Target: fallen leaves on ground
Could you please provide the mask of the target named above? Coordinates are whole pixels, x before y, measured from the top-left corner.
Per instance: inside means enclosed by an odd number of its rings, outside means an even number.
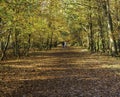
[[[48,51],[32,53],[30,57],[23,58],[16,60],[9,60],[2,62],[1,61],[0,70],[0,97],[120,97],[120,63],[119,59],[113,58],[109,56],[100,55],[96,54],[92,54],[85,49],[79,48],[58,48],[50,51]]]

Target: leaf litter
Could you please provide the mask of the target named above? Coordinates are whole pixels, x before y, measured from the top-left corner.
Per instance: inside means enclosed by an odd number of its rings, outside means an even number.
[[[2,62],[1,61],[0,70],[0,97],[120,97],[120,60],[109,56],[100,55],[96,54],[92,54],[88,51],[86,49],[78,48],[58,48],[50,51],[38,52],[37,52],[33,54],[31,53],[32,56],[26,58],[15,60],[9,60]]]

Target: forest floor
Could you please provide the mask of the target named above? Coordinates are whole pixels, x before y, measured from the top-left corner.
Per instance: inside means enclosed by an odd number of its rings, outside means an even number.
[[[50,51],[46,51],[31,53],[30,57],[27,57],[15,60],[10,60],[4,61],[0,63],[0,97],[120,97],[120,60],[112,57],[98,54],[92,54],[85,49],[79,48],[58,48]]]

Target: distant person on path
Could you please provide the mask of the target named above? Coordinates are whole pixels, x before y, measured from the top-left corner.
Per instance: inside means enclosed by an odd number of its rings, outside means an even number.
[[[66,46],[66,42],[63,41],[62,43],[62,47],[65,48]]]
[[[64,48],[64,40],[62,43],[62,47]]]
[[[64,46],[65,48],[67,44],[65,43],[67,42],[64,42]]]

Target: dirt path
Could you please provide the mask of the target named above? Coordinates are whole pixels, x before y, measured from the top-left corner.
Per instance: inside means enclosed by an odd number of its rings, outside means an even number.
[[[69,48],[61,49],[63,48],[59,48],[51,51],[43,52],[36,52],[33,56],[23,59],[15,60],[11,60],[3,62],[1,62],[0,69],[0,97],[120,97],[120,63],[119,59],[115,59],[107,56],[99,56],[96,54],[90,54],[87,50],[78,48]]]

